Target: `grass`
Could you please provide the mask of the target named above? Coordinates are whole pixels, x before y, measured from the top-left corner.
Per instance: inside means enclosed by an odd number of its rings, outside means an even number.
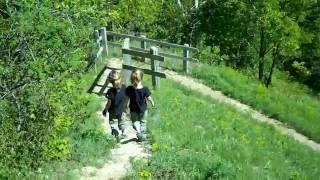
[[[71,142],[71,146],[70,148],[71,152],[69,157],[64,160],[55,160],[50,162],[39,168],[37,172],[33,172],[29,175],[38,179],[79,179],[80,169],[85,166],[94,166],[101,167],[110,154],[110,149],[115,146],[115,140],[110,136],[105,133],[103,127],[101,126],[102,120],[96,115],[97,111],[101,110],[101,104],[105,99],[102,97],[98,97],[93,94],[85,94],[86,98],[88,101],[86,107],[82,108],[86,111],[86,118],[78,121],[70,127],[70,132],[69,137]],[[88,73],[84,74],[81,78],[81,82],[79,86],[82,91],[87,91],[93,82],[97,74],[92,68]],[[103,67],[105,62],[98,61],[97,68],[98,73]]]
[[[161,89],[153,93],[157,108],[156,110],[150,110],[150,114],[148,120],[148,129],[150,130],[152,147],[153,153],[148,162],[142,161],[135,162],[133,165],[134,169],[125,179],[318,179],[320,176],[320,153],[312,150],[298,143],[292,139],[279,133],[272,127],[268,125],[259,123],[251,119],[248,115],[239,113],[231,107],[217,102],[185,88],[178,84],[165,80],[161,80]]]
[[[267,88],[259,82],[256,78],[252,78],[227,67],[216,67],[205,65],[198,65],[193,68],[191,73],[193,77],[200,79],[211,88],[220,90],[226,94],[243,102],[250,105],[255,109],[260,110],[271,117],[276,118],[281,121],[297,130],[299,132],[320,143],[320,115],[319,111],[320,103],[319,99],[311,94],[310,90],[304,86],[298,83],[288,81],[288,76],[277,71],[274,76],[272,86]]]

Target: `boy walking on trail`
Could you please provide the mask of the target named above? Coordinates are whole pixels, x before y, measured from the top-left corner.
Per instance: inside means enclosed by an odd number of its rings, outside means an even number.
[[[131,120],[135,129],[136,129],[137,133],[138,141],[142,141],[146,140],[146,133],[147,123],[146,119],[147,115],[147,100],[148,100],[154,108],[154,102],[151,96],[151,93],[148,87],[142,85],[143,77],[143,72],[137,69],[132,72],[131,77],[131,81],[132,85],[128,86],[125,91],[125,105],[124,107],[126,108],[129,102],[129,107],[131,116]]]
[[[125,90],[125,86],[121,84],[121,82],[120,73],[114,70],[113,70],[109,73],[108,78],[109,82],[112,84],[112,88],[108,89],[107,94],[106,92],[106,97],[108,100],[104,110],[103,109],[103,114],[105,117],[108,110],[109,114],[109,123],[111,127],[111,134],[116,137],[117,142],[120,142],[120,130],[122,135],[126,127],[125,117],[123,116],[122,115],[124,110]]]

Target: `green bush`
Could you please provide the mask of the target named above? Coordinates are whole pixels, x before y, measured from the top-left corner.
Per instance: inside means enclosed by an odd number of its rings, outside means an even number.
[[[8,1],[0,3],[1,13],[6,12],[5,16],[0,17],[0,29],[1,33],[0,44],[0,77],[1,81],[0,92],[0,132],[1,136],[0,145],[0,169],[1,178],[20,178],[31,174],[49,161],[71,160],[76,152],[74,148],[77,143],[81,145],[85,140],[75,138],[72,134],[83,128],[82,125],[88,117],[87,106],[91,98],[85,94],[86,90],[80,79],[86,67],[87,62],[90,58],[91,47],[93,43],[92,34],[95,28],[103,25],[106,18],[106,2],[102,0],[96,1],[58,1],[53,2],[48,0],[40,1],[25,0],[27,1]],[[92,135],[84,135],[84,139],[91,138],[96,139],[94,143],[86,143],[91,145],[100,144],[106,149],[96,154],[104,157],[108,153],[108,148],[113,142],[104,134],[99,131],[92,133],[99,125],[84,131]]]

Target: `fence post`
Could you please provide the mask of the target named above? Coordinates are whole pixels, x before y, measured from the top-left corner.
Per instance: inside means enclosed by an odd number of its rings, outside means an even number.
[[[141,47],[142,49],[146,49],[146,41],[142,40],[141,43]],[[146,39],[146,35],[140,35],[141,38]],[[143,61],[141,62],[145,62],[145,58],[143,56],[141,60]]]
[[[131,71],[129,70],[124,69],[123,72],[123,77],[124,81],[123,81],[126,86],[127,86],[131,83],[130,82]],[[131,55],[125,54],[123,54],[123,64],[130,65],[131,65]],[[123,49],[129,49],[130,47],[130,40],[129,38],[125,38],[123,46]]]
[[[160,70],[160,66],[159,61],[157,61],[153,59],[151,59],[151,69],[154,73],[155,71],[159,72]],[[155,75],[152,75],[152,84],[154,89],[156,89],[160,87],[160,77],[156,77]],[[150,54],[154,55],[158,55],[158,48],[154,46],[153,45],[150,49]]]
[[[188,71],[188,62],[189,64],[188,60],[184,59],[183,62],[183,70],[187,75]],[[183,57],[188,58],[189,58],[189,50],[185,49],[183,51]],[[188,44],[184,44],[184,46],[189,47],[189,45]]]
[[[94,52],[94,63],[95,71],[97,74],[97,69],[96,62],[99,57],[97,57],[97,53],[100,48],[100,42],[97,42],[97,41],[99,38],[99,31],[97,30],[95,30],[94,37],[95,35],[95,39],[96,49],[97,51]]]
[[[100,30],[100,35],[101,33],[102,39],[101,44],[103,48],[106,55],[107,57],[108,55],[108,51],[107,40],[107,36],[106,27],[102,27]]]

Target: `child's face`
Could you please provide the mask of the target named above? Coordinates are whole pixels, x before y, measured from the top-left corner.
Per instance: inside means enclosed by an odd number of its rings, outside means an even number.
[[[112,83],[113,87],[117,89],[119,89],[121,86],[121,79],[116,79],[118,80],[114,80]]]

